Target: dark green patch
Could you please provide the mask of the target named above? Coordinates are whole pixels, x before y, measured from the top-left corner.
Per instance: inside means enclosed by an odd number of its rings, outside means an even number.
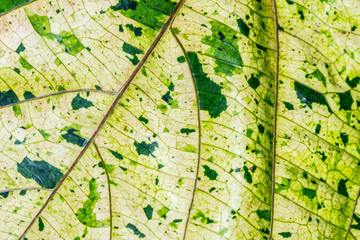
[[[38,219],[38,223],[39,231],[43,231],[45,227],[45,226],[40,216]]]
[[[138,235],[139,238],[145,238],[146,236],[146,235],[139,231],[139,229],[134,225],[130,223],[129,222],[126,226],[126,228],[128,228],[132,230],[135,235]]]
[[[340,108],[339,110],[343,109],[346,110],[351,110],[351,107],[354,101],[351,95],[350,89],[349,91],[342,93],[337,93],[338,97],[339,95],[340,100],[339,105],[340,103]]]
[[[5,191],[7,192],[1,192],[0,195],[2,198],[7,198],[9,195],[9,191]]]
[[[142,54],[143,52],[143,51],[125,42],[123,45],[122,50],[127,53],[133,56],[133,58],[131,58],[127,56],[127,58],[131,61],[133,65],[137,65],[140,61],[137,56],[137,54]]]
[[[355,88],[360,81],[360,77],[356,77],[351,80],[350,81],[349,77],[346,78],[346,82],[351,88]]]
[[[33,161],[26,157],[25,157],[21,163],[17,163],[17,170],[22,176],[26,178],[35,180],[40,186],[47,188],[54,188],[61,179],[63,177],[63,173],[57,168],[45,161]]]
[[[268,94],[266,94],[264,98],[264,101],[271,106],[275,106],[274,105],[271,100]]]
[[[109,149],[108,149],[112,155],[116,158],[120,160],[123,160],[123,156],[120,154],[116,152]]]
[[[19,54],[19,53],[24,51],[26,49],[23,44],[24,43],[20,43],[20,44],[16,50],[17,53]]]
[[[108,218],[104,220],[98,220],[94,211],[96,203],[101,199],[100,194],[101,193],[97,191],[98,185],[95,178],[92,178],[89,183],[89,188],[90,192],[88,196],[88,198],[83,204],[83,208],[79,208],[76,213],[76,215],[79,221],[85,225],[94,228],[99,228],[110,225],[110,219]]]
[[[254,76],[252,73],[251,76],[248,81],[249,86],[253,88],[255,90],[260,84],[259,80],[255,77]]]
[[[26,194],[27,190],[21,190],[19,194],[21,196],[27,195]]]
[[[204,175],[208,177],[211,180],[216,180],[216,179],[218,175],[218,173],[214,170],[210,169],[207,165],[203,165],[203,167],[205,171],[204,170]]]
[[[140,27],[135,27],[131,24],[126,24],[125,26],[131,31],[133,31],[135,36],[141,36],[142,34],[142,28]]]
[[[158,148],[158,144],[159,143],[155,142],[148,144],[144,141],[143,141],[140,143],[139,143],[135,141],[134,144],[139,155],[142,155],[155,157],[152,153],[154,152],[156,147]]]
[[[34,67],[29,63],[26,61],[28,60],[26,60],[22,57],[20,57],[19,61],[23,68],[28,69],[26,70],[30,70]]]
[[[253,180],[252,179],[251,173],[249,171],[248,167],[246,166],[243,167],[244,171],[244,177],[246,181],[250,184],[252,184]]]
[[[177,58],[177,60],[179,63],[183,63],[187,61],[186,60],[185,56],[181,56]]]
[[[82,108],[86,108],[86,109],[92,106],[94,106],[92,102],[87,100],[87,99],[82,98],[79,93],[78,93],[74,99],[72,100],[71,105],[73,109],[74,110],[78,110]]]
[[[95,85],[95,89],[99,90],[103,90],[102,89],[99,85]]]
[[[298,10],[299,16],[300,14],[300,19],[303,20],[305,19],[304,14],[302,10]]]
[[[78,147],[82,147],[86,144],[87,140],[83,138],[76,134],[74,133],[80,131],[72,128],[70,129],[68,129],[66,134],[63,134],[62,137],[68,142],[80,146]]]
[[[139,118],[140,121],[146,123],[144,124],[148,124],[149,120],[144,117],[141,115]]]
[[[176,3],[168,0],[154,0],[150,1],[146,0],[141,0],[137,2],[132,0],[120,0],[119,3],[114,6],[109,7],[115,11],[120,11],[124,15],[151,28],[157,30],[162,28],[166,20],[166,15],[170,16],[176,6]]]
[[[124,11],[130,10],[128,9],[135,10],[136,8],[138,3],[137,1],[129,0],[119,0],[119,3],[114,6],[111,6],[110,8],[115,11],[122,10],[126,10]]]
[[[124,30],[121,24],[119,26],[119,32],[123,32]]]
[[[237,19],[238,27],[239,28],[241,33],[247,37],[249,37],[249,31],[250,29],[246,23],[241,19]]]
[[[0,3],[0,14],[2,14],[6,12],[10,11],[15,8],[23,4],[30,2],[32,0],[1,0]]]
[[[294,2],[290,0],[286,0],[286,2],[290,5],[294,4]]]
[[[312,198],[316,197],[316,190],[305,188],[302,189],[302,194],[306,196],[310,199],[314,199]]]
[[[227,109],[227,102],[225,97],[221,93],[221,87],[214,82],[210,80],[206,73],[203,72],[202,66],[199,61],[197,54],[192,52],[187,52],[195,81],[199,97],[200,109],[208,111],[210,116],[213,118],[217,118],[221,113]]]
[[[340,136],[343,142],[344,146],[346,146],[348,142],[348,135],[345,133],[340,133]]]
[[[288,238],[292,236],[293,235],[289,232],[282,232],[277,234],[281,235],[283,238]]]
[[[191,133],[196,132],[196,130],[195,129],[183,128],[179,131],[182,133],[188,135]]]
[[[33,93],[29,91],[25,91],[23,95],[26,100],[29,99],[35,98],[36,97]]]
[[[294,110],[294,108],[293,104],[292,104],[288,102],[283,102],[285,106],[288,110]]]
[[[327,157],[324,152],[321,152],[317,151],[316,153],[320,155],[321,156],[321,160],[324,161],[328,158]]]
[[[311,76],[315,77],[317,79],[321,82],[322,82],[325,87],[326,87],[326,80],[324,75],[323,75],[318,69],[314,71],[311,74],[307,74],[306,76],[307,78]]]
[[[169,84],[168,88],[170,91],[174,91],[174,86],[173,82],[169,82],[171,83]]]
[[[267,220],[265,221],[270,221],[271,216],[271,212],[268,210],[259,210],[259,208],[256,212],[259,218],[262,219]]]
[[[173,99],[170,95],[170,91],[167,91],[166,94],[165,93],[162,97],[163,100],[169,104],[170,104],[170,103]]]
[[[358,230],[360,230],[360,219],[359,215],[355,213],[353,216],[353,220],[357,223],[356,224],[352,224],[351,227],[352,228]]]
[[[319,134],[321,129],[321,125],[319,124],[317,124],[315,129],[315,133],[318,134]]]
[[[14,71],[19,74],[20,74],[20,69],[16,67],[14,67]]]
[[[344,180],[346,179],[341,179],[339,182],[338,186],[338,190],[337,188],[339,194],[341,194],[346,197],[350,197],[349,196],[347,189],[346,183],[348,180],[349,179]]]
[[[143,207],[146,216],[148,220],[152,219],[153,209],[150,205],[147,205],[144,209]]]
[[[259,124],[258,127],[259,132],[262,134],[264,133],[265,129],[263,125],[261,124]]]
[[[303,103],[305,104],[312,109],[312,105],[314,102],[319,104],[327,106],[330,113],[332,113],[332,111],[325,97],[322,93],[316,91],[300,83],[296,82],[294,83],[296,94],[297,92],[297,96],[300,100],[302,104]]]

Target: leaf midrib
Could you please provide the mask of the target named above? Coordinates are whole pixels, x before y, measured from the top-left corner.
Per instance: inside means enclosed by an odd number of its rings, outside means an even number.
[[[173,12],[152,44],[141,61],[137,66],[126,82],[123,86],[118,93],[116,98],[110,107],[108,111],[89,140],[73,163],[54,189],[46,201],[35,216],[34,216],[32,220],[19,238],[20,240],[24,238],[26,234],[30,229],[47,206],[58,190],[75,167],[86,151],[92,144],[102,128],[109,118],[123,95],[139,71],[143,66],[168,28],[173,21],[179,10],[182,6],[186,0],[180,0],[180,1],[175,8]]]
[[[279,66],[279,39],[278,18],[278,14],[277,9],[276,0],[272,0],[273,5],[274,17],[275,32],[276,50],[276,56],[275,89],[275,94],[274,115],[273,136],[273,146],[272,167],[272,180],[271,201],[271,210],[270,227],[269,240],[272,240],[273,231],[274,219],[274,209],[275,187],[275,170],[276,148],[276,139],[277,133],[276,135],[277,125],[277,118],[278,98],[278,94]]]

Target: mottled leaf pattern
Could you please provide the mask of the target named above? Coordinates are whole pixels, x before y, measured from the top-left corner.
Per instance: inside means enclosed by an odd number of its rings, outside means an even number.
[[[360,239],[360,208],[358,199],[360,186],[360,92],[359,59],[360,33],[359,2],[347,0],[302,1],[298,0],[82,0],[23,0],[11,1],[5,0],[0,3],[0,134],[0,239],[192,239],[196,240],[249,239]]]

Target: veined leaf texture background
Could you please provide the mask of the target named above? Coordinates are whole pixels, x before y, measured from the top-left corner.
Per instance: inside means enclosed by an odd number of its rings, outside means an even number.
[[[84,239],[236,240],[315,239],[360,240],[360,205],[359,199],[360,179],[360,54],[360,0],[58,0],[1,0],[0,8],[0,239],[47,239],[79,240]]]

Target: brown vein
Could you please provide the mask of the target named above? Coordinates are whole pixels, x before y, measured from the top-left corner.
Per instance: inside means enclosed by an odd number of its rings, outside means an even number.
[[[54,189],[54,190],[39,211],[34,217],[22,234],[19,239],[24,239],[25,235],[30,229],[36,221],[36,220],[47,206],[50,202],[53,197],[69,175],[75,167],[76,165],[93,142],[108,119],[114,110],[116,106],[133,80],[148,58],[172,22],[180,8],[183,4],[185,0],[181,0],[174,10],[174,11],[167,21],[162,29],[145,55],[144,57],[134,71],[130,76],[124,85],[124,86],[118,93],[116,98],[103,119],[97,128],[88,142],[82,150],[74,162],[70,167],[68,171],[67,171]]]
[[[275,32],[276,50],[276,66],[275,87],[275,95],[274,114],[273,137],[274,135],[273,144],[272,169],[272,181],[271,202],[271,212],[270,227],[269,240],[272,240],[273,231],[274,217],[274,210],[275,182],[275,167],[276,145],[276,139],[277,133],[276,135],[277,125],[277,119],[278,97],[278,92],[279,68],[279,39],[278,18],[276,0],[272,0],[273,4]]]
[[[194,77],[191,69],[189,60],[184,47],[176,35],[172,28],[170,28],[172,34],[175,39],[180,47],[186,59],[186,62],[188,66],[193,83],[196,100],[197,106],[198,129],[198,159],[196,168],[196,172],[193,190],[192,191],[192,196],[189,208],[186,222],[184,232],[183,240],[185,240],[190,220],[190,216],[195,197],[197,187],[198,179],[198,175],[200,166],[201,156],[201,126],[199,98],[197,93],[197,89]]]

